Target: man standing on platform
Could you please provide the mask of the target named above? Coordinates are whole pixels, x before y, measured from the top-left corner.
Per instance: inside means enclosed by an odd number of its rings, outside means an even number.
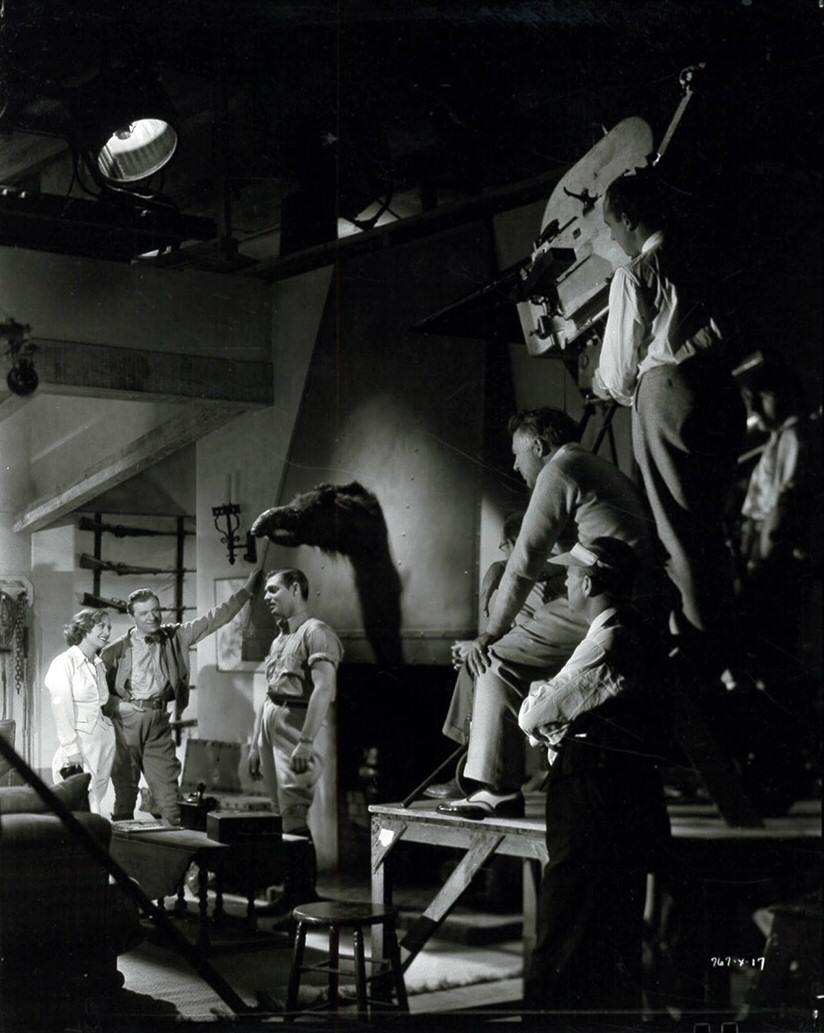
[[[532,681],[558,673],[586,632],[586,622],[570,609],[566,598],[559,597],[538,608],[531,619],[512,624],[536,580],[543,575],[556,543],[567,549],[577,540],[609,535],[626,542],[637,556],[642,569],[650,570],[653,562],[652,525],[642,499],[634,484],[615,466],[578,444],[579,426],[561,410],[545,408],[518,413],[509,421],[515,468],[533,490],[519,534],[498,589],[487,630],[471,643],[464,654],[467,668],[476,679],[464,776],[481,786],[464,799],[439,804],[439,811],[469,818],[523,815],[524,743],[516,721],[519,709]]]
[[[602,211],[612,237],[632,260],[616,270],[610,286],[609,309],[599,364],[592,385],[598,395],[632,407],[632,444],[660,539],[668,555],[667,570],[681,597],[672,630],[682,636],[682,648],[709,673],[720,675],[730,643],[726,626],[732,598],[731,560],[725,545],[723,510],[745,428],[745,409],[730,369],[728,347],[709,308],[705,256],[691,256],[683,241],[676,245],[663,230],[663,208],[653,172],[643,171],[615,179],[606,190]]]
[[[568,568],[567,587],[570,610],[588,623],[590,629],[561,671],[548,682],[534,686],[520,708],[519,723],[533,745],[546,745],[550,764],[546,804],[548,862],[539,892],[537,941],[525,979],[525,1003],[534,1008],[563,1011],[607,1013],[640,1011],[642,935],[647,872],[656,868],[670,833],[654,746],[663,737],[651,674],[655,660],[629,602],[638,560],[625,542],[602,536],[552,560]],[[610,1022],[629,1017],[611,1014]]]
[[[335,697],[337,672],[343,653],[341,642],[329,625],[307,613],[309,586],[305,575],[300,569],[284,569],[267,575],[264,599],[278,626],[278,634],[272,643],[265,665],[267,693],[256,719],[249,753],[249,769],[253,777],[262,776],[275,814],[282,816],[284,832],[311,838],[308,822],[308,814],[323,767],[325,723],[329,709]],[[309,901],[315,890],[314,857],[309,877]]]
[[[205,615],[185,623],[163,624],[159,599],[150,589],[140,589],[130,595],[127,608],[135,626],[102,651],[110,696],[103,710],[113,721],[116,739],[116,751],[111,777],[115,792],[112,820],[133,819],[140,776],[145,776],[157,813],[174,825],[181,824],[177,782],[181,771],[169,722],[168,706],[174,700],[176,714],[182,713],[188,703],[190,670],[188,652],[192,646],[228,623],[252,597],[260,581],[261,570],[250,574],[245,586],[225,602]]]

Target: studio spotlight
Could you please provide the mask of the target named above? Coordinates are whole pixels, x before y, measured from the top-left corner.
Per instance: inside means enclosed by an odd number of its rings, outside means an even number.
[[[32,394],[38,388],[39,378],[31,357],[19,357],[8,373],[6,379],[9,389],[13,394],[24,397]]]
[[[70,143],[74,151],[82,156],[96,180],[105,184],[128,186],[149,178],[168,164],[177,149],[178,137],[172,105],[158,78],[151,71],[118,68],[108,70],[76,90],[73,97]]]
[[[0,339],[5,339],[8,343],[7,357],[12,361],[6,380],[9,389],[13,394],[24,397],[33,393],[38,388],[39,378],[34,366],[33,355],[36,348],[27,338],[32,328],[12,319],[0,324]]]

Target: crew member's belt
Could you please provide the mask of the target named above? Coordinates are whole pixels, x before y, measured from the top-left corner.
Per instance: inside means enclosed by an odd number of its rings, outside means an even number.
[[[158,697],[151,697],[144,699],[136,699],[134,698],[126,700],[137,709],[144,710],[165,710],[168,701]]]
[[[287,694],[268,692],[267,696],[270,701],[277,705],[286,705],[304,709],[308,707],[308,701],[300,697]]]

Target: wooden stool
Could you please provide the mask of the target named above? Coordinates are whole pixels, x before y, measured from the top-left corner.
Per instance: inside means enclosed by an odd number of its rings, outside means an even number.
[[[369,1015],[368,1005],[377,1001],[367,997],[367,984],[384,975],[391,976],[399,1011],[409,1011],[396,933],[397,912],[392,908],[377,908],[370,904],[325,901],[294,907],[292,914],[297,923],[296,934],[286,1005],[286,1021],[293,1021],[296,1012],[301,973],[311,971],[328,972],[328,1002],[322,1006],[337,1013],[340,1004],[339,986],[340,968],[339,943],[341,929],[352,929],[354,945],[354,972],[358,1020],[368,1021]],[[329,944],[327,961],[307,966],[303,964],[306,937],[309,927],[324,927],[328,929]],[[387,959],[367,959],[376,968],[367,978],[363,938],[364,928],[383,924]]]

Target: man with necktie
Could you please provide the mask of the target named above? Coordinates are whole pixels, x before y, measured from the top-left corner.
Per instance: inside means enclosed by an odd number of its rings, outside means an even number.
[[[170,726],[169,704],[174,700],[176,713],[182,713],[188,703],[190,670],[188,653],[192,646],[231,621],[253,595],[259,583],[262,571],[256,570],[249,577],[245,585],[225,602],[204,615],[186,623],[162,624],[160,601],[150,589],[140,589],[129,595],[128,608],[134,627],[102,651],[110,696],[103,710],[114,721],[116,748],[111,776],[115,791],[113,821],[133,819],[141,773],[146,778],[156,811],[173,825],[180,825],[178,782],[181,771]]]

